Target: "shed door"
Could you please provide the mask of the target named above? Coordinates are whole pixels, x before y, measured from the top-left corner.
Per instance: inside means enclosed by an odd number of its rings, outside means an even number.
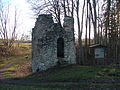
[[[57,57],[64,58],[64,39],[62,38],[58,38],[57,43]]]

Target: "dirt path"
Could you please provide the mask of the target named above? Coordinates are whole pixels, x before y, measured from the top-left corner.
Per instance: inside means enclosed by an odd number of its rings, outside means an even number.
[[[0,79],[4,79],[6,77],[3,76],[1,70],[0,72]]]
[[[6,78],[3,74],[7,69],[8,68],[15,64],[16,64],[22,60],[28,60],[24,57],[22,58],[17,60],[4,66],[2,67],[0,67],[0,79],[6,79]]]
[[[32,80],[26,79],[28,80],[16,78],[14,79],[9,79],[3,76],[2,74],[5,70],[6,72],[6,69],[22,60],[26,60],[26,58],[22,58],[5,66],[0,68],[0,77],[1,81],[0,79],[0,84],[5,84],[23,86],[36,86],[42,88],[58,88],[62,89],[75,90],[120,90],[120,86],[119,86],[115,83],[120,83],[120,80],[103,80],[83,79],[77,78],[79,79],[71,79],[71,78],[64,80],[50,80],[52,81],[44,80],[46,81],[40,80]],[[80,82],[84,83],[89,82],[89,83],[102,84],[100,83],[108,84],[112,84],[111,86],[105,87],[95,87],[94,85],[90,86],[86,86],[78,85],[79,84],[75,85],[74,83],[82,83]],[[73,83],[71,84],[50,84],[52,83]],[[55,69],[55,71],[52,70],[52,72],[55,72],[59,70]],[[47,72],[42,72],[42,74],[46,73]],[[48,72],[51,73],[51,71]],[[21,67],[23,67],[22,65]],[[22,69],[23,71],[23,68]]]

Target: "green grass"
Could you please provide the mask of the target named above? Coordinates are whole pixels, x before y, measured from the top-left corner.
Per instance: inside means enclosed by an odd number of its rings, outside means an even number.
[[[107,74],[111,73],[120,72],[120,69],[115,68],[111,67],[95,66],[81,66],[77,65],[75,66],[76,65],[72,66],[72,67],[68,69],[60,70],[58,72],[47,75],[43,77],[43,76],[38,74],[36,75],[33,74],[33,75],[26,77],[26,79],[34,79],[46,81],[47,80],[62,80],[77,79],[111,79],[109,80],[116,78],[120,78],[119,76],[110,76]]]
[[[31,43],[13,43],[13,46],[19,46],[17,45],[22,46],[29,46],[33,44]],[[2,43],[0,43],[0,45],[5,45]]]
[[[19,46],[17,45],[22,46],[28,46],[32,44],[33,43],[14,43],[13,46]]]
[[[24,58],[24,60],[21,60],[19,61],[15,64],[7,68],[7,70],[13,70],[17,67],[23,64],[28,62],[28,60],[31,60],[31,55],[27,55],[28,58],[26,58],[28,59]],[[23,56],[25,57],[27,56]]]
[[[13,63],[12,62],[13,60],[16,61],[17,60],[19,60],[17,63],[16,63],[11,66],[7,68],[3,74],[3,76],[7,77],[8,78],[14,78],[14,77],[11,73],[10,71],[14,71],[17,67],[27,62],[29,61],[27,60],[31,60],[31,55],[27,55],[28,58],[23,60],[20,60],[18,59],[22,59],[21,58],[17,58],[19,57],[12,59],[11,61],[11,59],[5,62],[8,62],[3,65],[5,65],[9,62]],[[24,57],[26,57],[25,55]]]
[[[17,84],[15,85],[6,85],[8,84],[0,85],[0,87],[1,88],[0,90],[57,90],[61,90],[60,88],[61,87],[72,87],[70,86],[82,88],[85,87],[98,87],[96,88],[103,87],[107,88],[109,87],[113,87],[115,85],[119,86],[120,84],[120,83],[113,83],[97,82],[98,83],[89,81],[92,80],[112,80],[116,78],[119,78],[120,80],[120,76],[119,75],[115,76],[110,76],[107,74],[113,73],[120,72],[120,68],[115,68],[108,66],[107,67],[103,66],[85,66],[75,65],[71,65],[73,66],[68,66],[68,67],[63,69],[63,68],[58,70],[58,71],[53,72],[46,75],[41,74],[39,73],[35,73],[26,77],[22,78],[16,78],[16,80],[26,80],[24,81],[29,80],[27,81],[31,80],[33,80],[27,83],[25,82],[20,83],[22,82],[15,83]],[[48,87],[46,86],[54,87],[56,88],[41,88],[44,87]],[[72,81],[75,80],[79,80],[77,79],[82,80],[84,81]],[[39,81],[41,83],[39,83],[35,81]],[[25,86],[21,86],[22,83]],[[66,90],[67,89],[62,89],[62,90]],[[29,86],[29,84],[31,85],[33,86]],[[65,80],[67,81],[64,81]]]
[[[46,82],[38,84],[39,86],[43,85],[41,86],[69,86],[67,87],[71,86],[75,86],[86,87],[94,87],[92,86],[99,87],[108,87],[115,86],[113,84],[109,83],[99,83],[85,82]],[[118,83],[118,85],[119,85],[119,84]]]
[[[31,85],[30,86],[28,82],[28,85],[24,85],[24,84],[24,82],[22,82],[23,85],[19,84],[14,85],[10,84],[0,84],[0,90],[68,90],[68,89],[65,89],[65,87],[72,87],[70,86],[82,88],[85,87],[95,87],[99,88],[100,87],[104,87],[104,88],[115,86],[113,84],[105,83],[98,83],[84,82],[48,82],[34,83]],[[50,86],[55,88],[49,88],[46,86]],[[70,89],[69,90],[73,90],[74,89]],[[120,85],[120,84],[116,84],[119,85]],[[42,88],[45,87],[47,88]],[[64,89],[63,88],[64,86]]]
[[[13,56],[9,58],[8,58],[5,60],[0,62],[0,67],[3,67],[7,65],[8,64],[15,62],[17,63],[14,64],[7,68],[6,69],[2,74],[4,77],[10,78],[14,78],[13,74],[11,74],[13,73],[9,71],[14,71],[17,67],[27,62],[29,61],[27,60],[31,60],[31,54],[26,54],[24,55],[17,56]],[[27,58],[26,59],[26,57],[27,57]],[[17,61],[18,62],[16,62],[16,61]]]
[[[7,59],[0,62],[0,67],[2,67],[6,65],[16,61],[17,60],[21,59],[22,57],[31,56],[27,54],[25,55],[15,56],[8,58]]]
[[[5,60],[0,62],[0,67],[2,67],[6,65],[15,61],[21,58],[21,56],[16,56],[18,57],[12,57],[8,58]]]
[[[0,90],[66,90],[66,89],[52,88],[43,88],[36,86],[26,86],[14,85],[4,84],[0,84]]]
[[[10,72],[6,71],[2,73],[3,76],[7,78],[14,78],[14,77]]]

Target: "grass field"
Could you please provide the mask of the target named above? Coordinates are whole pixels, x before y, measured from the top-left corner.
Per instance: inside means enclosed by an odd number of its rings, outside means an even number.
[[[10,55],[9,54],[7,55],[0,55],[0,68],[3,69],[5,68],[5,70],[2,70],[2,75],[7,78],[15,77],[13,76],[13,72],[14,73],[16,68],[24,64],[24,63],[28,63],[26,62],[31,61],[31,48],[30,47],[31,43],[18,43],[21,45],[19,47],[17,46],[11,48]],[[17,43],[13,44],[16,45],[17,45]],[[12,56],[11,54],[12,52]]]
[[[120,68],[116,68],[108,66],[107,67],[103,66],[88,66],[72,65],[68,65],[70,66],[62,67],[57,67],[49,69],[48,70],[36,73],[33,74],[25,77],[20,78],[16,78],[14,79],[19,81],[15,84],[6,84],[0,85],[1,90],[69,90],[79,90],[79,89],[72,89],[75,88],[94,87],[99,88],[107,88],[116,86],[120,86],[120,82],[114,83],[110,82],[117,79],[120,79]],[[18,80],[22,80],[22,82],[20,81]],[[29,87],[27,86],[32,85]],[[83,90],[81,88],[80,90]],[[112,90],[111,88],[110,90]]]
[[[32,44],[30,43],[14,43],[13,46],[30,46]]]
[[[116,78],[120,78],[120,68],[109,67],[108,65],[108,67],[102,66],[87,66],[73,65],[74,66],[69,66],[69,69],[68,67],[63,69],[57,69],[59,70],[53,73],[47,73],[50,75],[43,75],[42,77],[42,74],[34,74],[27,77],[25,78],[28,79],[32,79],[46,81],[55,80],[59,80],[57,81],[61,80],[65,80],[74,79],[72,80],[77,79],[104,79],[111,80]]]
[[[66,90],[66,89],[52,88],[41,88],[37,86],[22,86],[14,85],[4,84],[0,84],[0,90]]]
[[[24,55],[16,56],[12,56],[7,58],[0,62],[0,67],[2,67],[8,64],[16,61],[17,60],[21,59],[21,57],[31,56],[29,55],[31,54],[26,54]]]
[[[15,76],[13,74],[16,68],[24,64],[24,63],[26,63],[31,60],[31,56],[30,55],[22,55],[22,59],[21,59],[21,56],[12,59],[10,58],[10,59],[8,59],[7,61],[4,61],[4,63],[1,65],[1,68],[2,66],[6,66],[8,64],[13,62],[15,62],[15,63],[13,63],[14,64],[6,68],[6,69],[3,74],[6,78],[14,78]],[[26,59],[26,56],[29,57]],[[22,60],[23,59],[23,60]]]
[[[35,73],[31,74],[31,66],[26,64],[31,61],[31,50],[30,48],[26,48],[27,44],[29,47],[29,44],[21,43],[22,47],[23,46],[21,50],[22,54],[9,57],[8,57],[0,62],[0,68],[8,65],[11,64],[9,67],[8,66],[2,74],[7,78],[11,78],[9,82],[10,83],[2,83],[0,80],[0,90],[95,90],[97,89],[88,89],[91,88],[101,88],[96,90],[105,90],[108,88],[107,90],[115,90],[113,88],[113,87],[117,87],[118,89],[116,90],[120,90],[119,85],[120,87],[120,68],[116,68],[111,66],[89,66],[73,65],[63,66],[65,67],[57,66],[52,68],[45,71]],[[16,77],[14,73],[18,71],[17,75],[18,74],[24,73],[24,75],[18,75]],[[14,63],[12,64],[10,63]],[[117,79],[117,83],[116,81]],[[14,80],[14,84],[13,82]],[[24,49],[26,50],[23,50]],[[29,74],[26,74],[27,73]],[[110,88],[112,89],[109,89]]]

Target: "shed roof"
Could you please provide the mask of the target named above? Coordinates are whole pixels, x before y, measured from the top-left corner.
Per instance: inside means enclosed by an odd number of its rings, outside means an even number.
[[[106,46],[99,44],[95,44],[88,47],[92,48],[106,48]]]

